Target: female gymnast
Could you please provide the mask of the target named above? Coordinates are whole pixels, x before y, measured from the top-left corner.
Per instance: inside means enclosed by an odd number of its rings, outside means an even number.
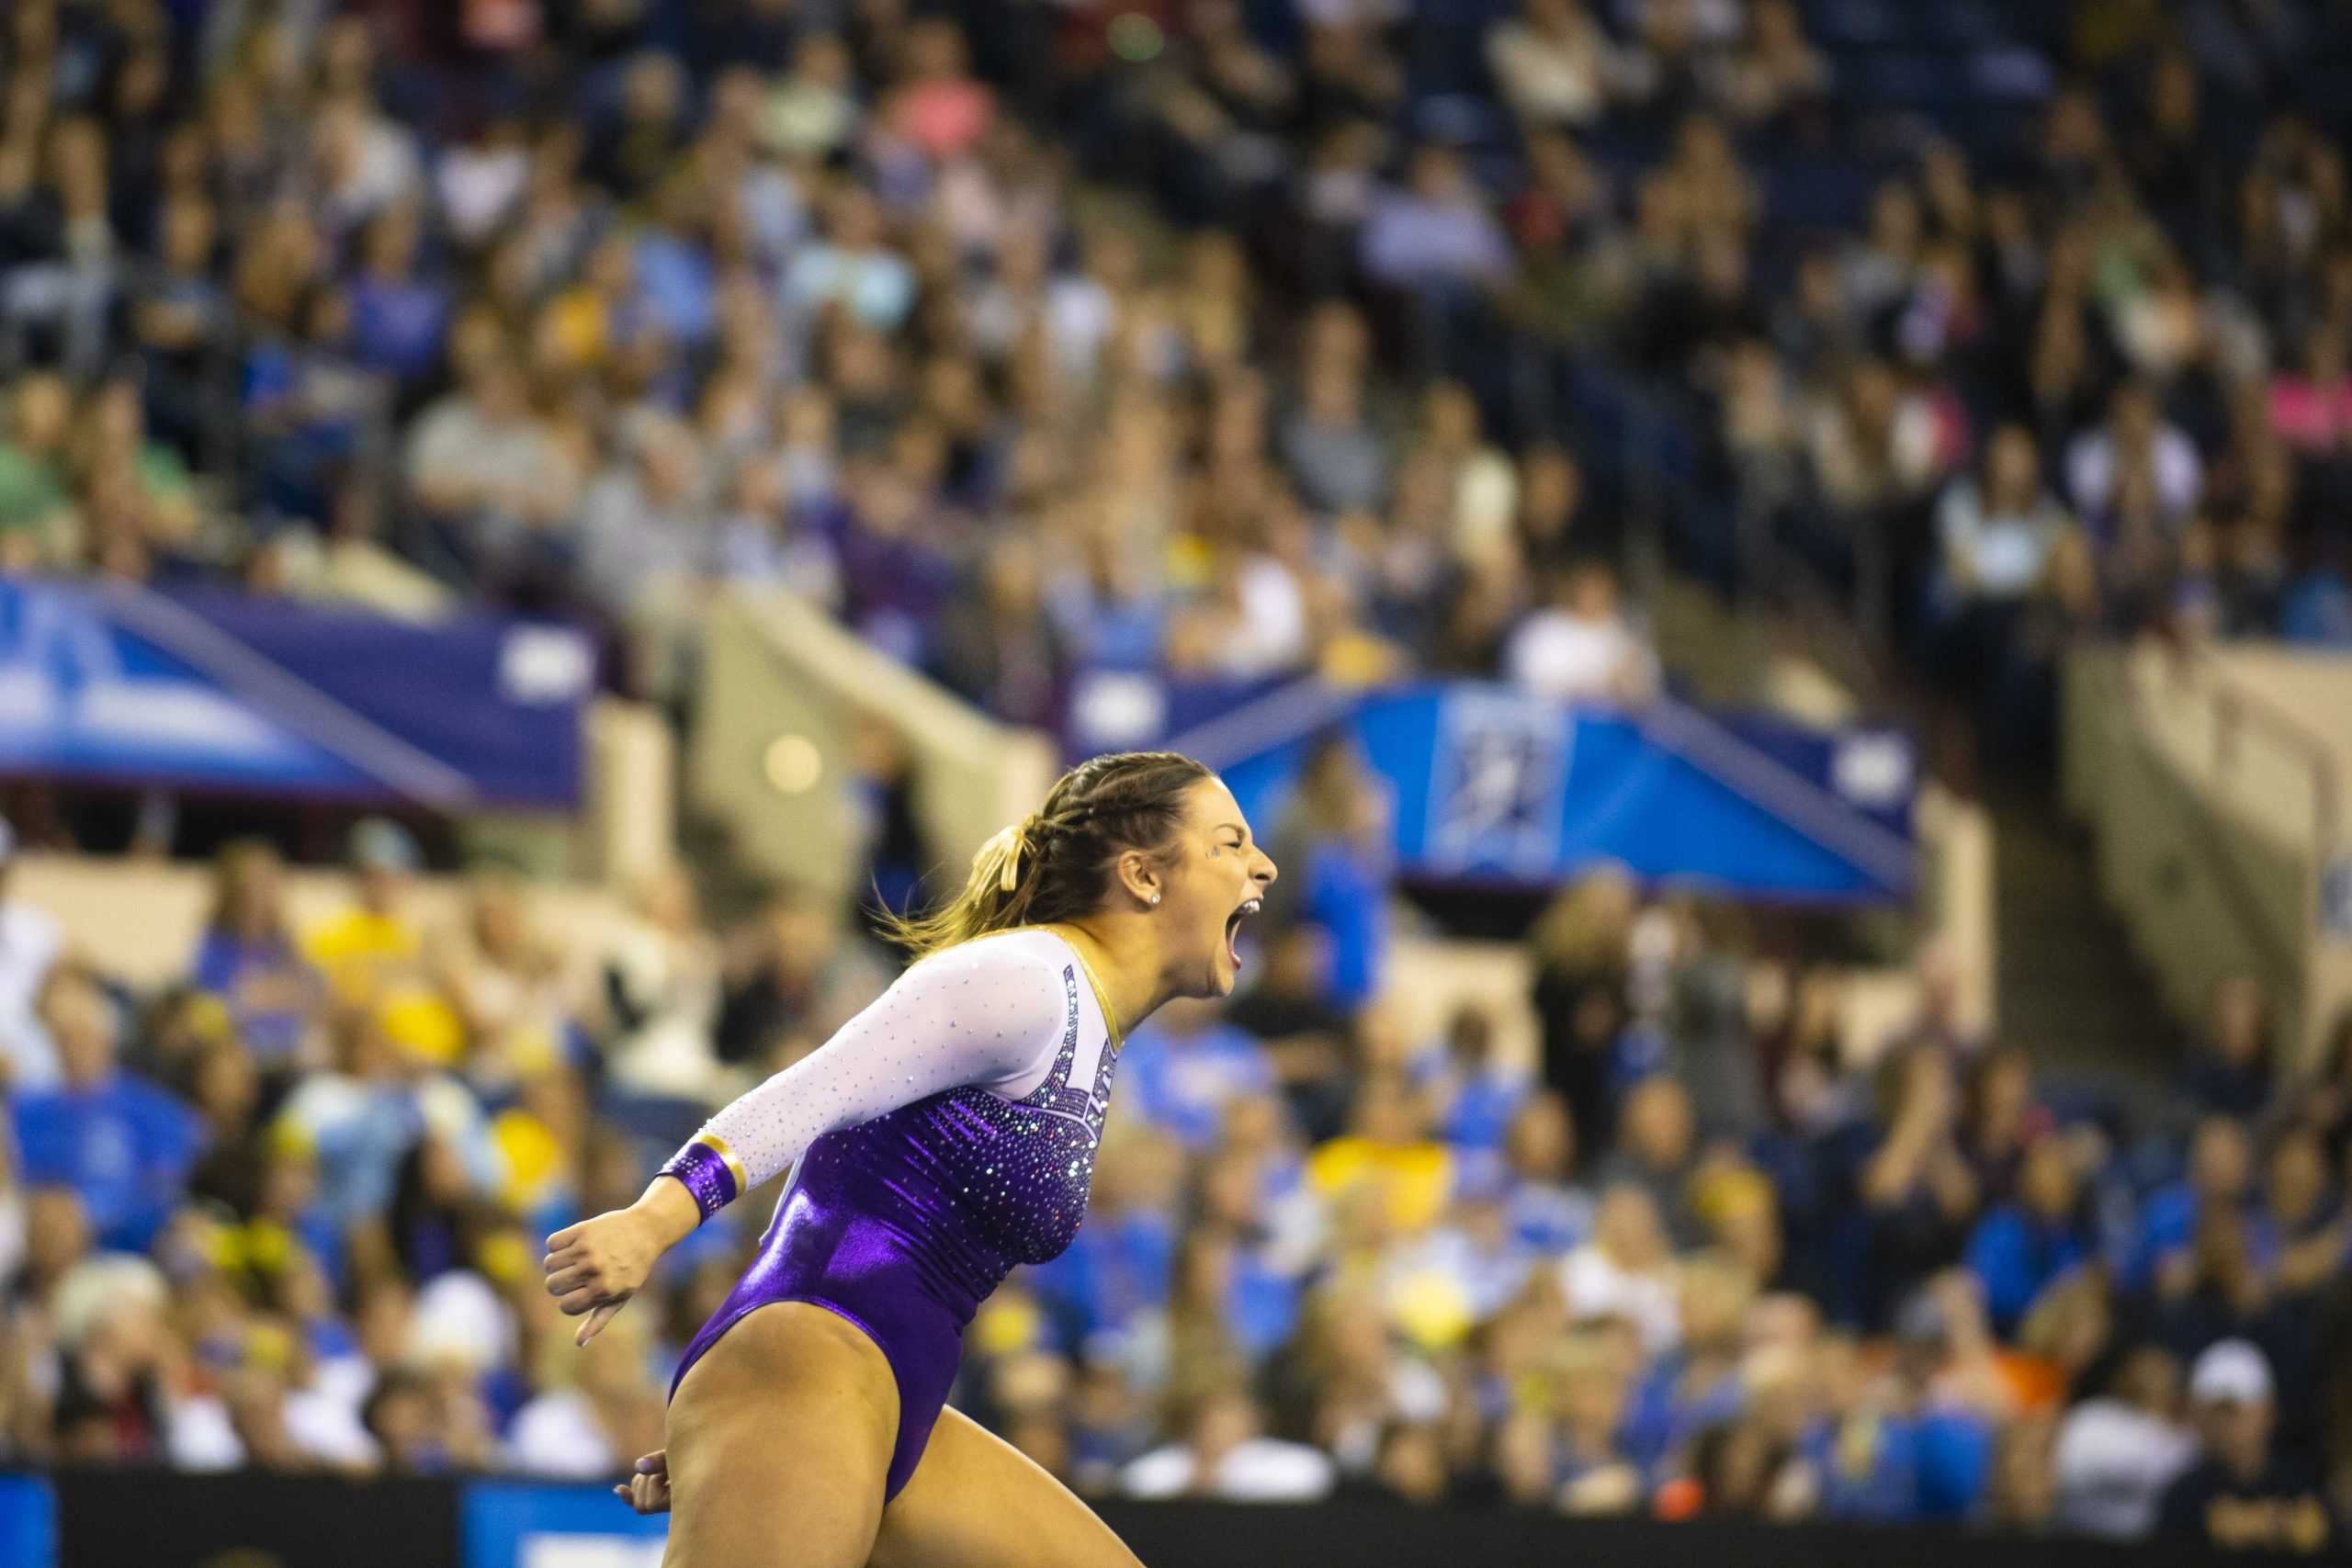
[[[1093,1568],[1137,1561],[1089,1508],[1037,1465],[944,1403],[973,1312],[1016,1265],[1046,1262],[1068,1247],[1082,1216],[1122,1034],[1170,998],[1227,995],[1240,967],[1235,933],[1277,874],[1222,782],[1194,760],[1165,752],[1100,756],[1062,776],[1039,812],[984,845],[956,900],[896,930],[917,960],[887,992],[818,1050],[715,1114],[629,1208],[590,1218],[548,1238],[547,1282],[585,1344],[644,1282],[661,1255],[715,1211],[783,1170],[792,1171],[754,1263],[687,1348],[671,1392],[664,1451],[644,1458],[620,1493],[640,1512],[673,1511],[664,1568]]]

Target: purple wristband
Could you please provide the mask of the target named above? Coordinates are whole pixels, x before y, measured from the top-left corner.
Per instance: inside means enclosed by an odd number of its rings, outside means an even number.
[[[704,1221],[741,1195],[740,1169],[723,1148],[714,1146],[707,1137],[698,1136],[687,1144],[662,1167],[660,1173],[679,1180],[693,1197]]]

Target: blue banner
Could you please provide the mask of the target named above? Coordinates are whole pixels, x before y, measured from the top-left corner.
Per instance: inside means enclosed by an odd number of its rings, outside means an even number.
[[[1864,726],[1820,732],[1766,718],[1712,716],[1666,698],[1635,709],[1571,708],[1511,689],[1466,682],[1353,694],[1303,682],[1266,694],[1161,741],[1217,766],[1263,836],[1276,830],[1306,751],[1323,735],[1345,734],[1390,792],[1397,869],[1407,879],[1540,889],[1600,863],[1619,863],[1643,880],[1709,886],[1735,897],[1763,900],[1879,904],[1908,897],[1917,874],[1911,815],[1917,788],[1915,748],[1901,731]]]
[[[460,616],[420,626],[358,613],[209,592],[166,595],[131,585],[88,585],[0,579],[0,773],[417,804],[448,811],[489,805],[569,809],[581,798],[583,709],[594,687],[594,647],[576,628],[486,616]]]
[[[0,1474],[0,1568],[57,1568],[58,1551],[54,1498],[46,1482],[35,1476]]]
[[[659,1568],[667,1535],[667,1516],[640,1517],[605,1488],[543,1483],[476,1483],[466,1485],[460,1502],[461,1568]]]

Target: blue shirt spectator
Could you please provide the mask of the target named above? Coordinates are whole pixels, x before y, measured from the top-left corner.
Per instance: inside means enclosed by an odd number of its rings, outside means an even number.
[[[678,342],[692,344],[707,341],[717,322],[717,276],[711,259],[704,247],[667,229],[647,231],[638,241],[633,256],[639,296],[650,321]]]
[[[1408,188],[1381,201],[1365,225],[1360,240],[1363,269],[1380,283],[1401,288],[1444,288],[1500,280],[1512,267],[1508,240],[1453,151],[1428,145],[1414,154]]]
[[[1273,853],[1288,871],[1269,895],[1270,912],[1282,926],[1305,922],[1321,927],[1329,934],[1330,951],[1324,996],[1332,1006],[1351,1014],[1371,1000],[1384,963],[1391,927],[1387,902],[1392,854],[1387,794],[1351,740],[1332,733],[1316,741],[1302,762],[1293,798],[1283,814]]]
[[[2154,1192],[2143,1206],[2121,1269],[2120,1287],[2134,1292],[2148,1290],[2164,1263],[2189,1247],[2205,1205],[2211,1203],[2246,1206],[2252,1181],[2252,1151],[2245,1127],[2228,1117],[2213,1116],[2200,1123],[2192,1141],[2188,1177]],[[2250,1213],[2248,1240],[2258,1260],[2276,1252],[2267,1220]]]
[[[1110,1214],[1091,1213],[1069,1249],[1055,1260],[1033,1271],[1031,1279],[1041,1296],[1057,1306],[1068,1330],[1072,1349],[1080,1349],[1102,1336],[1125,1334],[1141,1315],[1166,1302],[1176,1259],[1177,1230],[1172,1213],[1140,1204]]]
[[[280,900],[280,866],[276,851],[262,840],[246,840],[225,847],[216,860],[213,908],[194,959],[193,978],[198,987],[226,1003],[238,1033],[262,1071],[287,1070],[296,1066],[309,1019],[322,999],[322,979],[304,960],[285,927]]]
[[[413,385],[430,375],[438,366],[451,307],[447,288],[418,276],[414,268],[419,239],[416,217],[398,208],[372,221],[365,238],[365,265],[349,288],[354,345],[361,363]]]
[[[2070,1150],[2058,1136],[2045,1136],[2029,1150],[2019,1179],[2018,1199],[1996,1207],[1979,1224],[1967,1247],[1966,1263],[1984,1287],[1988,1309],[1997,1332],[2011,1334],[2043,1289],[2092,1256],[2092,1240],[2082,1214],[2080,1184]]]
[[[1121,1090],[1148,1121],[1169,1131],[1192,1153],[1206,1149],[1216,1139],[1226,1107],[1236,1099],[1274,1092],[1276,1085],[1272,1064],[1259,1039],[1223,1021],[1208,1004],[1182,1000],[1165,1005],[1130,1043],[1143,1047],[1124,1054]]]
[[[1968,1517],[1989,1480],[1995,1434],[1990,1422],[1970,1411],[1930,1408],[1920,1412],[1850,1417],[1845,1429],[1816,1441],[1820,1472],[1824,1476],[1823,1511],[1831,1517],[1882,1522],[1952,1521]]]
[[[15,1103],[12,1122],[27,1184],[68,1187],[80,1198],[100,1247],[142,1253],[170,1217],[203,1142],[202,1124],[193,1111],[167,1092],[118,1067],[110,1005],[92,983],[68,972],[52,979],[42,1012],[63,1066],[63,1081],[53,1089],[22,1095]]]

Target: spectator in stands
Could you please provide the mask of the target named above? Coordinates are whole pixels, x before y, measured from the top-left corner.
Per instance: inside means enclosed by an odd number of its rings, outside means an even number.
[[[1317,1450],[1264,1436],[1259,1409],[1244,1390],[1231,1387],[1204,1392],[1190,1402],[1177,1428],[1183,1433],[1182,1441],[1145,1453],[1120,1472],[1120,1490],[1127,1495],[1146,1499],[1201,1495],[1230,1501],[1308,1502],[1329,1495],[1337,1481],[1330,1460]]]
[[[1310,1186],[1329,1202],[1338,1203],[1358,1187],[1374,1192],[1389,1236],[1411,1235],[1428,1229],[1442,1213],[1455,1173],[1446,1147],[1430,1138],[1421,1103],[1399,1073],[1381,1069],[1363,1076],[1354,1098],[1346,1132],[1319,1145],[1309,1160],[1306,1172]]]
[[[1323,928],[1331,940],[1330,998],[1343,1010],[1352,1011],[1371,1001],[1378,976],[1383,973],[1390,938],[1386,895],[1392,870],[1391,825],[1385,787],[1368,767],[1359,747],[1337,730],[1317,739],[1309,749],[1288,807],[1271,836],[1294,885],[1270,895],[1272,923],[1278,926],[1300,919]]]
[[[1563,1512],[1583,1516],[1625,1515],[1635,1511],[1643,1500],[1645,1480],[1623,1444],[1622,1435],[1631,1391],[1623,1318],[1605,1318],[1600,1324],[1586,1326],[1568,1339],[1558,1358],[1557,1422],[1550,1481],[1552,1504]]]
[[[1670,1263],[1670,1246],[1657,1205],[1643,1187],[1621,1183],[1604,1190],[1595,1213],[1591,1239],[1573,1250],[1561,1265],[1561,1282],[1571,1314],[1578,1318],[1622,1317],[1634,1326],[1645,1355],[1657,1355],[1676,1348],[1683,1332]]]
[[[1322,928],[1301,921],[1276,934],[1264,953],[1259,978],[1227,1006],[1228,1021],[1261,1041],[1298,1125],[1312,1141],[1338,1134],[1350,1096],[1345,1075],[1352,1034],[1350,1019],[1334,1004],[1330,993],[1330,938]]]
[[[62,1073],[56,1088],[19,1094],[13,1103],[14,1133],[28,1181],[69,1186],[80,1196],[99,1246],[135,1253],[143,1251],[166,1221],[199,1150],[202,1126],[186,1106],[158,1088],[122,1070],[117,1063],[119,1021],[110,1003],[85,971],[62,965],[51,973],[40,999],[41,1021],[57,1052]]]
[[[639,1454],[654,1451],[662,1446],[662,1401],[659,1390],[649,1380],[642,1332],[629,1331],[605,1345],[603,1335],[583,1352],[574,1353],[560,1335],[550,1337],[549,1348],[555,1357],[545,1382],[552,1385],[516,1412],[503,1450],[504,1467],[530,1473],[584,1480],[622,1473]]]
[[[2180,1366],[2167,1352],[2152,1345],[2129,1350],[2116,1367],[2107,1391],[2076,1404],[2061,1424],[2052,1461],[2057,1489],[2057,1520],[2067,1530],[2120,1540],[2136,1540],[2153,1531],[2163,1492],[2196,1459],[2196,1438],[2181,1422]]]
[[[193,964],[194,984],[228,1004],[238,1034],[264,1072],[289,1073],[313,1061],[324,993],[320,976],[296,948],[283,914],[282,867],[277,851],[264,840],[245,839],[225,846],[215,858],[212,907]]]
[[[2296,1460],[2273,1452],[2274,1391],[2270,1367],[2259,1349],[2242,1338],[2216,1343],[2199,1357],[2189,1379],[2189,1397],[2202,1443],[2203,1458],[2165,1489],[2157,1515],[2160,1533],[2219,1548],[2325,1552],[2340,1539],[2340,1528],[2318,1477]]]
[[[2175,1259],[2182,1258],[2206,1213],[2215,1209],[2235,1211],[2245,1203],[2253,1187],[2253,1154],[2245,1126],[2226,1117],[2211,1116],[2199,1122],[2189,1141],[2188,1178],[2158,1190],[2143,1203],[2122,1277],[2127,1288],[2146,1288]]]
[[[1705,1235],[1693,1205],[1695,1179],[1700,1161],[1694,1112],[1690,1093],[1679,1080],[1663,1074],[1643,1079],[1626,1093],[1619,1114],[1615,1151],[1598,1167],[1595,1179],[1603,1186],[1632,1185],[1646,1191],[1679,1252],[1696,1247]]]
[[[2051,1462],[2056,1424],[2046,1414],[2037,1413],[2012,1421],[1997,1432],[1987,1487],[1979,1516],[1990,1527],[2016,1535],[2043,1535],[2051,1532],[2055,1520],[2056,1495]]]
[[[455,1080],[422,1072],[416,1056],[400,1050],[378,1015],[356,1009],[338,1015],[334,1068],[304,1078],[279,1112],[277,1128],[316,1156],[317,1201],[333,1227],[346,1232],[366,1215],[386,1213],[393,1196],[401,1163],[414,1142],[428,1124],[456,1145],[475,1185],[489,1185],[491,1151],[479,1105]]]
[[[1418,1088],[1428,1097],[1439,1133],[1466,1165],[1499,1175],[1509,1132],[1532,1091],[1532,1076],[1523,1066],[1504,1061],[1499,1047],[1497,1021],[1487,1009],[1473,1002],[1456,1007],[1448,1019],[1441,1049],[1421,1053],[1411,1070]]]
[[[1570,1181],[1574,1162],[1574,1124],[1561,1098],[1551,1091],[1537,1091],[1521,1103],[1507,1128],[1503,1146],[1507,1219],[1515,1235],[1545,1255],[1559,1255],[1584,1242],[1590,1234],[1593,1204],[1589,1193]]]
[[[1528,691],[1560,700],[1596,700],[1636,704],[1656,693],[1659,681],[1656,655],[1628,620],[1621,605],[1616,575],[1602,562],[1586,560],[1553,576],[1544,605],[1526,617],[1510,635],[1502,657],[1510,678]]]
[[[1505,102],[1526,126],[1588,125],[1603,115],[1623,72],[1610,39],[1579,0],[1528,0],[1518,17],[1492,24],[1486,38],[1486,53]]]
[[[2282,1295],[2300,1296],[2326,1288],[2343,1272],[2352,1237],[2352,1212],[2346,1212],[2327,1150],[2315,1133],[2291,1126],[2272,1138],[2265,1166],[2262,1209],[2280,1248],[2273,1281]]]
[[[458,362],[459,389],[427,407],[406,440],[406,479],[419,515],[431,529],[426,564],[455,581],[495,586],[550,571],[547,557],[561,558],[553,525],[569,512],[577,479],[564,454],[529,407],[525,380],[495,336],[461,324],[454,332],[453,355]]]
[[[2234,975],[2218,982],[2212,994],[2211,1025],[2183,1085],[2183,1097],[2192,1112],[2251,1121],[2268,1110],[2272,1094],[2272,1030],[2268,1009],[2260,982],[2250,975]]]
[[[1180,1000],[1163,1006],[1135,1036],[1150,1048],[1139,1051],[1125,1063],[1123,1088],[1140,1114],[1196,1153],[1207,1149],[1217,1137],[1227,1107],[1237,1099],[1270,1094],[1275,1088],[1274,1070],[1261,1042],[1207,1005]]]
[[[65,454],[72,411],[71,394],[63,378],[51,374],[37,373],[24,377],[13,389],[5,438],[0,438],[0,558],[13,571],[60,562],[70,554],[73,522],[71,478]]]
[[[1955,479],[1945,490],[1936,511],[1941,568],[1935,591],[1944,636],[1950,639],[1947,668],[1963,675],[2002,657],[2014,639],[2016,618],[2029,598],[2048,589],[2054,553],[2073,524],[2064,509],[2043,485],[2032,436],[2023,426],[2008,423],[1992,433],[1979,475]]]
[[[1898,1293],[1924,1282],[1933,1272],[1958,1258],[1981,1203],[1981,1185],[1958,1145],[1958,1098],[1951,1064],[1939,1054],[1916,1050],[1882,1066],[1878,1086],[1878,1119],[1853,1174],[1856,1193],[1868,1213],[1867,1261],[1862,1280],[1865,1321],[1885,1322]]]
[[[1361,263],[1367,276],[1385,286],[1442,300],[1470,288],[1503,282],[1513,265],[1508,241],[1454,151],[1430,142],[1412,152],[1405,186],[1381,198],[1363,229],[1360,243]]]
[[[421,851],[408,831],[387,818],[368,818],[353,829],[348,848],[356,897],[352,905],[317,923],[302,936],[303,955],[326,977],[337,1007],[370,1009],[381,1028],[398,1047],[438,1066],[455,1065],[463,1048],[461,1022],[427,972],[424,931],[407,907],[413,880],[423,867]]]
[[[1995,1327],[2005,1337],[2012,1335],[2033,1303],[2048,1286],[2091,1258],[2093,1252],[2074,1154],[2062,1137],[2045,1134],[2029,1147],[2018,1181],[2016,1199],[1991,1208],[1978,1224],[1967,1248],[1968,1266],[1982,1284]]]
[[[1589,1160],[1609,1145],[1613,1116],[1611,1091],[1619,1036],[1625,1022],[1630,937],[1638,897],[1630,878],[1619,868],[1605,866],[1567,886],[1538,919],[1530,933],[1535,964],[1533,1002],[1543,1034],[1543,1071],[1545,1083],[1562,1097],[1574,1119],[1575,1148]]]
[[[174,1430],[175,1402],[164,1376],[170,1353],[164,1311],[170,1296],[161,1270],[142,1258],[109,1254],[82,1260],[58,1282],[52,1309],[60,1367],[51,1416],[58,1462],[104,1465],[187,1462],[199,1457],[184,1433]]]
[[[561,1061],[584,979],[576,964],[535,925],[528,892],[515,877],[495,874],[479,878],[469,890],[463,924],[429,941],[431,962],[464,1031],[463,1073],[484,1100],[494,1101],[512,1092],[519,1082],[552,1069]]]
[[[2158,527],[2176,536],[2200,499],[2204,469],[2192,440],[2177,425],[2165,422],[2154,392],[2143,383],[2128,380],[2115,389],[2105,425],[2083,433],[2069,445],[2066,456],[2067,484],[2075,505],[2104,545],[2119,544],[2129,523],[2127,509],[2136,485],[2143,488]]]
[[[954,598],[932,629],[925,656],[927,667],[944,686],[1003,723],[1051,729],[1059,720],[1063,704],[1062,674],[1069,663],[1056,624],[1045,612],[1043,566],[1023,541],[1009,541],[988,554],[972,589]]]
[[[1962,1152],[1976,1179],[1984,1202],[2005,1201],[2018,1194],[2019,1174],[2032,1143],[2052,1132],[2052,1117],[2036,1101],[2030,1056],[2015,1046],[1996,1046],[1967,1066],[1966,1098],[1959,1137]]]

